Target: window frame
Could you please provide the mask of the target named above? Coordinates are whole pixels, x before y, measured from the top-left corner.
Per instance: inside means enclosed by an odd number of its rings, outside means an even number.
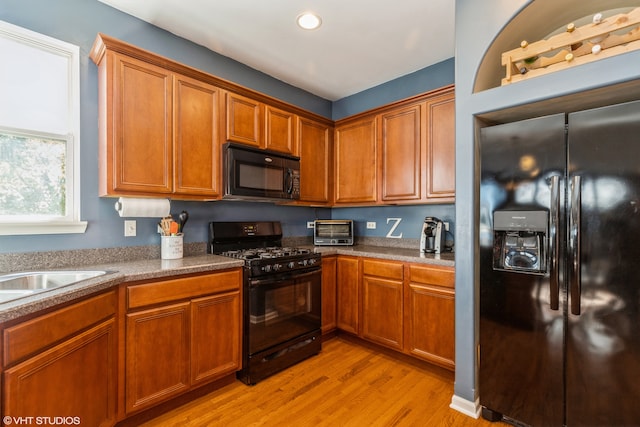
[[[54,134],[28,129],[16,129],[0,125],[0,131],[19,135],[67,140],[65,163],[66,178],[65,201],[66,211],[65,216],[47,216],[27,218],[18,216],[0,216],[0,235],[28,235],[51,234],[85,233],[88,222],[80,220],[81,191],[80,186],[80,47],[6,22],[0,20],[0,36],[46,52],[66,57],[68,61],[68,118],[69,122],[67,127],[70,133],[64,134]]]

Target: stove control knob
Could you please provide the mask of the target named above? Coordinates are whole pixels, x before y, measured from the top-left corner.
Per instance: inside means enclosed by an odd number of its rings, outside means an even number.
[[[287,266],[289,267],[287,268],[293,269],[295,267],[295,263],[292,261],[293,262],[289,262]]]
[[[308,261],[309,265],[314,265],[316,263],[316,259],[309,259]]]
[[[307,261],[306,259],[304,260],[299,261],[299,264],[302,266],[306,266],[308,262]]]
[[[267,273],[271,271],[272,267],[271,265],[266,265],[264,266],[263,267],[263,271]]]
[[[280,270],[282,267],[282,265],[275,263],[272,267],[273,270],[276,271]]]

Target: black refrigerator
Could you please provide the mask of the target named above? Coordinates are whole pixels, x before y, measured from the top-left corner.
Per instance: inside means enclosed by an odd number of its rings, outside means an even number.
[[[479,241],[480,251],[479,395],[483,418],[530,426],[640,426],[640,101],[566,114],[559,114],[482,128],[480,132],[480,171]]]

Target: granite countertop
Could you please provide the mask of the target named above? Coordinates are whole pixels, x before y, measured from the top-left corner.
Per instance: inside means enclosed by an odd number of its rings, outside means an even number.
[[[451,252],[439,254],[430,254],[420,253],[420,249],[406,248],[388,247],[365,245],[356,245],[352,246],[305,246],[323,255],[349,255],[399,261],[453,267],[455,266],[455,254]]]
[[[244,261],[216,255],[192,255],[174,260],[151,259],[127,262],[113,262],[105,264],[85,265],[76,268],[70,267],[64,270],[105,270],[107,274],[73,284],[35,293],[31,295],[0,304],[0,324],[36,312],[117,286],[123,282],[158,279],[185,274],[199,273],[244,266]],[[344,246],[323,246],[301,245],[323,255],[349,255],[417,263],[454,267],[454,253],[432,254],[421,254],[418,249],[366,245]],[[57,270],[54,268],[46,268],[46,270]]]
[[[179,275],[212,271],[243,266],[243,261],[216,255],[201,255],[172,260],[155,259],[95,265],[84,265],[79,268],[68,268],[64,270],[103,270],[108,272],[107,274],[73,284],[35,293],[29,296],[10,301],[0,304],[0,323],[6,322],[27,315],[104,290],[117,286],[121,283],[143,280],[157,279]]]

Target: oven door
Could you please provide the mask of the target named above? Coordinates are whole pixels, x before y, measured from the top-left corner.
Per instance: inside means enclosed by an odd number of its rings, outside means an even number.
[[[248,293],[245,322],[245,339],[248,338],[248,355],[250,356],[290,341],[321,328],[321,272],[319,268],[299,272],[271,276],[267,278],[249,279]]]

